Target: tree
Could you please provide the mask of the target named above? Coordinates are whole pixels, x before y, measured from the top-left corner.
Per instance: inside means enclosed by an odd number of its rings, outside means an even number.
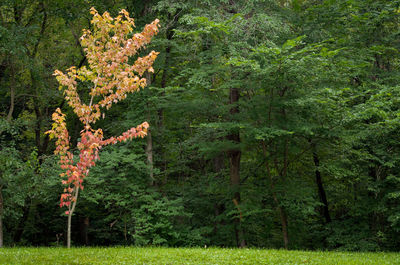
[[[69,68],[66,75],[57,69],[54,74],[60,84],[60,89],[67,87],[64,91],[65,99],[83,124],[85,128],[80,132],[81,140],[76,144],[80,152],[78,161],[74,161],[74,156],[70,149],[69,137],[65,117],[59,108],[53,113],[52,118],[54,122],[51,130],[47,132],[51,137],[57,137],[55,154],[60,155],[61,168],[66,171],[61,174],[63,184],[65,188],[60,200],[60,207],[67,207],[68,222],[67,241],[68,249],[71,243],[71,218],[76,206],[79,190],[83,190],[83,181],[99,157],[99,150],[104,146],[146,135],[149,125],[146,121],[117,137],[103,138],[103,132],[101,128],[96,129],[92,127],[101,117],[105,117],[103,109],[109,109],[112,105],[126,98],[128,93],[133,93],[146,86],[146,79],[142,77],[146,71],[153,72],[152,65],[158,54],[155,50],[143,57],[138,57],[134,63],[130,64],[130,59],[149,43],[154,35],[158,33],[159,23],[157,19],[150,24],[146,25],[143,32],[134,34],[129,38],[135,26],[134,21],[126,10],[122,10],[118,16],[113,19],[107,11],[101,16],[93,7],[91,11],[92,17],[93,32],[86,30],[80,40],[90,67],[83,66],[78,69],[74,67]],[[89,105],[85,104],[78,93],[78,85],[86,86],[92,83],[89,94],[90,98]]]

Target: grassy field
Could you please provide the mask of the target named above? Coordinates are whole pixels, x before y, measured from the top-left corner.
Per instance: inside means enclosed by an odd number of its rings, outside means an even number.
[[[0,264],[114,264],[322,264],[326,265],[337,264],[370,264],[389,265],[400,264],[400,253],[367,253],[345,252],[312,252],[296,251],[249,249],[187,248],[153,248],[115,247],[113,248],[74,248],[70,249],[60,248],[6,248],[0,249]]]

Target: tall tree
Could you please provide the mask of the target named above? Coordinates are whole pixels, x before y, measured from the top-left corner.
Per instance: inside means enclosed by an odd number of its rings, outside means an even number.
[[[146,86],[146,78],[141,78],[146,70],[153,71],[152,65],[158,54],[153,51],[147,56],[137,58],[133,65],[128,64],[128,59],[136,54],[138,50],[150,42],[152,37],[158,32],[158,19],[146,26],[143,32],[135,34],[130,39],[127,35],[133,31],[134,21],[124,9],[114,20],[107,11],[101,16],[93,7],[90,12],[93,16],[92,22],[95,31],[85,30],[81,40],[88,59],[89,69],[85,67],[78,69],[71,67],[66,75],[56,69],[55,74],[61,86],[66,86],[65,98],[85,127],[81,132],[81,141],[76,145],[80,151],[79,162],[75,165],[72,154],[69,150],[69,137],[64,115],[59,108],[53,115],[53,129],[47,132],[52,137],[57,137],[57,148],[54,153],[61,155],[61,168],[67,171],[60,176],[67,178],[61,182],[67,186],[62,194],[60,206],[67,206],[68,223],[67,246],[71,246],[71,218],[76,206],[79,190],[83,188],[83,181],[98,158],[98,152],[101,147],[134,138],[145,137],[149,123],[145,122],[135,128],[132,128],[120,136],[103,140],[103,133],[102,129],[93,130],[92,125],[104,115],[99,108],[109,109],[113,104],[126,98],[128,93],[132,93]],[[89,81],[95,85],[90,90],[90,101],[88,105],[84,104],[77,93],[78,81],[82,82]]]

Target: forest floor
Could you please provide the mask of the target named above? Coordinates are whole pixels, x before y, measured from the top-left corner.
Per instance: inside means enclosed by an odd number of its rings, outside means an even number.
[[[354,252],[333,252],[299,251],[272,250],[260,249],[232,249],[210,248],[163,248],[111,247],[109,248],[73,248],[69,249],[63,248],[4,248],[0,249],[0,264],[115,264],[322,264],[326,265],[337,264],[378,264],[382,265],[387,264],[400,264],[400,253],[376,253]]]

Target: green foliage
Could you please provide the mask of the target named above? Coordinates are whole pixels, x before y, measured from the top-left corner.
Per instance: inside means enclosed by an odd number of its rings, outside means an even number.
[[[82,195],[82,204],[86,205],[83,210],[78,210],[78,215],[98,217],[103,219],[93,223],[90,233],[93,235],[93,239],[116,244],[123,238],[124,244],[145,245],[163,245],[167,246],[184,245],[198,245],[204,243],[200,233],[186,222],[192,215],[185,211],[183,200],[179,198],[168,198],[164,196],[154,187],[147,187],[150,180],[146,174],[147,168],[143,161],[143,156],[131,152],[135,145],[128,144],[116,147],[107,147],[102,153],[98,169],[93,169],[87,179],[88,192]],[[90,205],[97,205],[98,211]],[[105,226],[109,227],[109,231],[104,231]],[[103,216],[105,211],[107,215]]]

